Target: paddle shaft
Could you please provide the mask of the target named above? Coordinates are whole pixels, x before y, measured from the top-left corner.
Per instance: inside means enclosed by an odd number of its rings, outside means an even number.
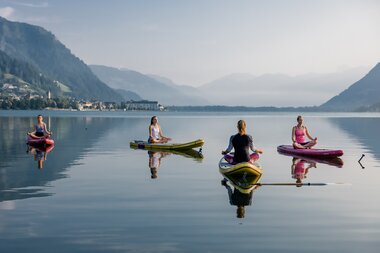
[[[257,183],[253,185],[262,186],[319,186],[336,185],[348,185],[344,183]]]

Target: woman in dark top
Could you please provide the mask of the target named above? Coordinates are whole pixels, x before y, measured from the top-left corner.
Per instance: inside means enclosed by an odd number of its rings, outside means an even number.
[[[250,155],[250,150],[251,150],[256,153],[262,153],[264,152],[260,149],[259,149],[254,146],[252,136],[246,134],[246,122],[243,120],[239,120],[237,124],[238,132],[237,134],[230,137],[229,144],[228,148],[224,151],[222,151],[223,156],[224,155],[228,154],[234,147],[234,151],[235,149],[233,161],[234,163],[249,162],[251,158]]]

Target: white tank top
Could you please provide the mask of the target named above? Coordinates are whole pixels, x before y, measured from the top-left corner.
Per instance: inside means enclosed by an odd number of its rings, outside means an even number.
[[[155,127],[154,125],[152,128],[152,137],[155,139],[160,139],[159,132],[159,127],[157,126]]]
[[[160,154],[157,152],[158,153],[154,153],[152,157],[152,165],[151,163],[152,168],[154,168],[158,169],[159,167],[159,158]]]

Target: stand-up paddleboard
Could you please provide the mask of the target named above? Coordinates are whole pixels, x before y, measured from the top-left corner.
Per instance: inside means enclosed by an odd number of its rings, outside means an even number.
[[[33,145],[27,144],[28,146],[28,150],[32,149],[33,148],[39,150],[41,152],[43,152],[47,154],[51,152],[53,150],[54,146],[55,145]]]
[[[283,155],[295,158],[298,158],[306,161],[311,162],[326,164],[332,166],[339,167],[337,168],[342,168],[344,164],[343,160],[338,157],[313,157],[295,154],[291,154],[282,152],[283,151],[279,151],[277,152]]]
[[[174,150],[166,150],[150,148],[151,149],[140,149],[143,150],[148,150],[152,152],[164,152],[171,153],[177,155],[183,156],[189,158],[191,158],[197,161],[202,161],[204,157],[202,153],[202,152],[192,149]],[[130,146],[133,149],[138,149],[140,148]]]
[[[277,151],[283,153],[289,154],[293,154],[310,157],[326,157],[324,158],[331,157],[338,157],[343,155],[343,151],[341,150],[320,149],[313,148],[307,149],[296,149],[291,145],[281,145],[277,147]]]
[[[141,149],[152,150],[150,149],[161,150],[185,150],[199,147],[203,146],[204,142],[204,140],[203,139],[199,139],[197,140],[185,143],[151,143],[144,141],[138,141],[130,142],[130,147],[132,148]]]
[[[47,137],[35,138],[29,135],[28,135],[26,140],[27,144],[32,145],[54,145],[54,140],[49,137]]]
[[[236,164],[232,164],[227,161],[225,157],[224,157],[220,160],[219,165],[219,171],[224,175],[228,176],[232,176],[235,174],[246,174],[247,176],[254,177],[255,181],[254,183],[255,183],[260,179],[262,174],[262,170],[259,164],[258,163],[244,162]]]
[[[247,173],[236,173],[229,175],[228,175],[221,173],[224,178],[228,180],[228,181],[234,188],[238,190],[242,193],[249,193],[254,189],[258,187],[258,177],[254,175]]]

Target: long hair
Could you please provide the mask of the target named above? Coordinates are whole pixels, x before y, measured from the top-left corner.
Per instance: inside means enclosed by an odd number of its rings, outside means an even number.
[[[157,117],[155,116],[154,115],[151,119],[151,121],[150,125],[153,125],[153,119]]]
[[[237,124],[237,127],[240,135],[245,135],[246,133],[246,122],[243,120],[239,120]]]

